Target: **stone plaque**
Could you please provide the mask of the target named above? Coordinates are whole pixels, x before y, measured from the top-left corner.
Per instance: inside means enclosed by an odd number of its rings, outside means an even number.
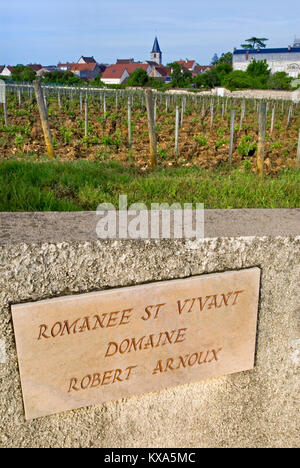
[[[12,310],[25,410],[26,420],[38,417],[178,385],[251,369],[254,365],[260,273],[258,267],[245,270],[212,274],[90,293],[16,305],[12,306]]]

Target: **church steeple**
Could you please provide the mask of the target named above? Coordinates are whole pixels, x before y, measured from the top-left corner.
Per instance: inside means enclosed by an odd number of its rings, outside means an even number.
[[[162,64],[162,54],[158,41],[157,37],[156,36],[154,42],[153,47],[151,53],[151,61],[155,62],[160,65]]]

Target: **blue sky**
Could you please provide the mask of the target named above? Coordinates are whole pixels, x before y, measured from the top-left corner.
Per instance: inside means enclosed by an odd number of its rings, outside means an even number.
[[[81,55],[93,55],[99,61],[106,63],[114,63],[117,58],[133,57],[137,60],[147,60],[156,34],[163,53],[163,63],[182,58],[192,58],[201,64],[208,64],[215,52],[219,55],[223,52],[231,51],[249,37],[253,36],[269,38],[268,47],[285,47],[292,43],[295,35],[300,36],[300,0],[265,0],[246,2],[235,0],[179,0],[105,0],[1,0],[0,9],[0,64],[14,65],[18,63],[41,63],[45,65],[55,64],[59,61],[77,61]]]

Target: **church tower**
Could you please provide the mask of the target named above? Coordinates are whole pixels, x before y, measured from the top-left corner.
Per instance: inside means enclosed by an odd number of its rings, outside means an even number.
[[[150,57],[150,60],[160,65],[162,64],[162,53],[160,49],[157,37],[155,37],[155,39]]]

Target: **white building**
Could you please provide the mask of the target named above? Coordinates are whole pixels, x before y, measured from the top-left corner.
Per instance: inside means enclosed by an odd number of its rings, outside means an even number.
[[[13,67],[9,66],[4,66],[4,67],[1,72],[0,75],[3,76],[10,77],[12,75]]]
[[[80,64],[86,64],[93,63],[97,63],[93,56],[89,57],[81,56],[77,63]]]
[[[103,72],[100,80],[106,84],[123,84],[127,79],[134,71],[138,69],[142,69],[146,71],[149,76],[151,70],[151,66],[147,63],[141,63],[135,62],[137,63],[120,64],[116,64],[108,66],[104,72]]]
[[[293,46],[289,46],[286,48],[272,48],[244,49],[234,50],[233,55],[233,69],[245,71],[252,60],[261,61],[266,60],[268,65],[271,70],[271,73],[281,72],[285,72],[290,76],[296,78],[300,75],[300,40],[296,39]]]

